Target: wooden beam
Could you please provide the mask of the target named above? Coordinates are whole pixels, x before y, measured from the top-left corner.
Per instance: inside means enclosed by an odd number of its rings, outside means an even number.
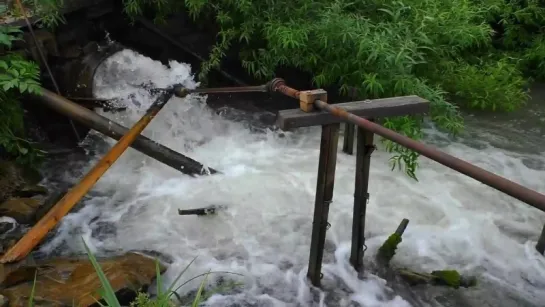
[[[334,106],[342,108],[347,111],[361,117],[370,118],[378,118],[419,114],[427,112],[429,108],[429,102],[422,98],[413,95],[411,96],[405,96],[388,98],[344,103],[335,104]],[[305,112],[300,109],[291,109],[289,110],[283,110],[278,113],[277,120],[277,126],[283,130],[289,130],[294,128],[332,124],[342,122],[343,120],[327,112],[321,111]]]
[[[343,148],[342,151],[347,154],[352,155],[353,153],[354,145],[355,129],[355,125],[351,123],[345,123],[344,126],[345,127],[344,134]]]
[[[358,273],[358,276],[363,276],[363,258],[365,250],[365,225],[367,205],[369,198],[368,190],[371,154],[374,150],[374,134],[362,128],[358,127],[357,134],[357,143],[355,177],[355,187],[353,213],[352,236],[350,262]]]
[[[545,225],[544,225],[540,236],[536,245],[536,249],[540,254],[544,255],[545,251]]]
[[[322,133],[320,147],[320,153],[318,165],[318,171],[314,213],[310,248],[309,265],[307,276],[314,286],[319,286],[321,278],[321,270],[326,236],[326,232],[328,227],[328,219],[329,207],[333,197],[338,142],[339,130],[339,124],[322,125]]]

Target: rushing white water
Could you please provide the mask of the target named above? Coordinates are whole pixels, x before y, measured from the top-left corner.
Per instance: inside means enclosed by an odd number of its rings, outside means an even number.
[[[243,274],[223,276],[245,283],[232,294],[215,295],[208,302],[215,306],[349,306],[356,302],[363,306],[410,306],[409,302],[391,292],[386,281],[369,274],[365,280],[358,280],[348,263],[353,203],[355,157],[339,153],[333,202],[331,206],[323,273],[324,292],[312,290],[305,276],[308,259],[319,146],[319,128],[300,129],[289,134],[270,131],[252,132],[245,122],[229,120],[206,107],[204,96],[183,99],[173,98],[145,130],[143,134],[158,142],[222,171],[220,175],[190,178],[132,149],[128,150],[97,184],[81,209],[63,219],[57,235],[41,249],[47,253],[62,247],[69,252],[82,252],[81,235],[96,253],[137,249],[154,250],[170,255],[174,260],[165,277],[171,281],[194,257],[198,256],[182,280],[207,271],[226,271]],[[399,172],[390,170],[388,163],[389,154],[379,150],[373,154],[369,188],[371,196],[367,216],[367,259],[371,259],[378,247],[404,217],[411,221],[392,264],[418,270],[455,269],[478,277],[481,284],[516,292],[530,302],[543,302],[545,298],[545,259],[535,251],[534,246],[545,219],[541,212],[425,158],[421,158],[418,183]],[[95,95],[102,98],[122,98],[129,107],[126,112],[104,115],[128,126],[134,124],[152,102],[150,94],[138,86],[151,82],[158,88],[181,82],[189,88],[197,86],[187,65],[171,61],[170,68],[129,50],[124,50],[111,57],[100,67],[95,80]],[[509,152],[493,147],[484,140],[477,149],[462,142],[451,142],[441,133],[429,128],[427,139],[447,152],[541,192],[545,192],[545,171],[543,167],[528,167],[527,159],[543,166],[545,158],[537,154]],[[212,204],[226,205],[227,209],[214,217],[178,216],[177,209],[204,207]],[[200,278],[179,290],[182,295],[196,288]],[[98,148],[97,138],[88,137],[88,148]],[[89,169],[99,156],[85,166]],[[457,290],[468,294],[475,290]]]

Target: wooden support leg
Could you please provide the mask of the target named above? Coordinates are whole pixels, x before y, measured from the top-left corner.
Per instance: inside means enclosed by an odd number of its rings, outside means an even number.
[[[368,190],[371,154],[375,148],[373,142],[373,133],[362,128],[358,127],[357,136],[356,168],[354,201],[351,250],[350,262],[355,269],[359,274],[363,273],[363,261],[365,241],[365,236],[364,234],[365,228],[366,208],[369,197]]]
[[[536,245],[536,249],[540,254],[544,255],[545,251],[545,224],[542,230],[541,234]]]
[[[343,152],[347,154],[351,155],[353,154],[354,140],[355,129],[355,125],[350,123],[345,123],[345,130],[343,146]]]
[[[339,131],[339,124],[322,125],[322,130],[316,194],[312,233],[310,249],[309,266],[307,275],[311,282],[315,286],[320,286],[321,270],[327,227],[328,229],[328,216],[329,208],[333,195]]]

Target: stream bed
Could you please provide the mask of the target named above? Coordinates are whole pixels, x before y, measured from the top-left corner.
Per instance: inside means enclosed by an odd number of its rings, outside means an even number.
[[[227,108],[212,110],[206,106],[205,97],[190,96],[183,99],[173,98],[144,131],[144,135],[224,173],[219,175],[190,178],[132,149],[124,153],[99,181],[76,210],[63,219],[56,232],[39,250],[45,256],[83,254],[82,237],[97,255],[109,255],[131,250],[155,250],[167,256],[173,261],[165,276],[167,285],[196,257],[181,281],[210,270],[217,272],[210,276],[210,284],[229,279],[242,284],[208,299],[209,306],[422,306],[410,297],[417,297],[431,306],[541,306],[545,300],[545,258],[536,252],[534,246],[545,221],[545,214],[474,180],[421,156],[417,182],[398,171],[391,171],[387,160],[392,156],[380,149],[372,155],[367,220],[367,262],[403,218],[411,220],[392,264],[420,271],[455,269],[461,273],[478,276],[479,284],[475,289],[443,289],[432,287],[409,288],[393,284],[369,272],[364,280],[359,280],[349,265],[354,179],[355,156],[339,153],[333,202],[331,206],[323,271],[323,291],[313,290],[306,278],[319,150],[320,128],[316,127],[280,132],[262,123],[259,119],[275,114],[248,112]],[[532,103],[522,113],[505,117],[468,116],[466,132],[455,140],[431,127],[426,129],[425,142],[532,189],[545,193],[545,94],[538,92],[544,100]],[[150,83],[163,88],[176,83],[192,88],[197,86],[189,65],[172,61],[168,67],[131,50],[123,50],[103,62],[95,76],[95,95],[100,98],[122,98],[128,110],[118,113],[100,113],[128,127],[133,125],[153,102],[151,94],[139,85]],[[82,144],[87,154],[50,162],[49,179],[53,183],[60,179],[73,185],[114,144],[113,140],[92,132]],[[179,216],[177,210],[209,206],[222,205],[227,208],[212,216]],[[197,288],[201,280],[197,278],[180,289],[182,297]]]

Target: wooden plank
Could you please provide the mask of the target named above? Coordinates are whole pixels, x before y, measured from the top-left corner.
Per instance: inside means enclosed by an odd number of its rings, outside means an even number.
[[[429,102],[421,97],[413,95],[409,96],[405,96],[388,98],[344,103],[335,104],[336,107],[342,108],[349,112],[362,117],[369,118],[377,118],[408,115],[421,114],[429,111]],[[305,112],[299,109],[280,110],[277,117],[277,126],[283,130],[289,130],[295,128],[339,123],[343,120],[325,111]]]
[[[367,205],[369,198],[368,190],[371,154],[374,150],[374,134],[362,128],[358,127],[357,134],[357,143],[355,177],[355,187],[353,213],[352,236],[350,262],[361,278],[363,275],[363,261],[365,241],[365,225]]]
[[[355,125],[351,123],[345,123],[344,126],[345,127],[344,134],[343,147],[342,151],[347,154],[352,155],[353,153],[354,145],[355,129]]]
[[[329,209],[333,196],[336,163],[339,131],[340,124],[331,124],[322,126],[322,133],[320,147],[320,153],[318,165],[318,171],[314,213],[310,248],[309,265],[307,275],[313,285],[318,287],[320,284],[322,263],[326,236],[326,232],[328,227],[328,217]]]

